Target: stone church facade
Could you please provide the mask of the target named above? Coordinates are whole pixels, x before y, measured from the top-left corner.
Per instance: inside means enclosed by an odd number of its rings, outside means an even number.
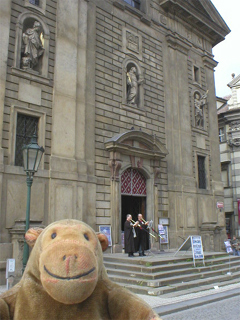
[[[160,219],[165,219],[168,229],[167,245],[171,248],[177,248],[188,235],[198,234],[202,235],[204,250],[221,250],[226,235],[224,214],[215,204],[223,201],[223,189],[220,169],[214,74],[214,68],[217,64],[212,55],[212,47],[223,40],[230,31],[210,0],[140,0],[71,0],[2,0],[0,11],[1,20],[0,115],[0,192],[1,246],[4,252],[20,261],[24,230],[27,192],[26,177],[22,167],[21,149],[36,129],[39,145],[44,147],[45,151],[38,171],[34,177],[31,200],[31,226],[46,225],[56,220],[68,218],[81,219],[98,231],[100,225],[111,226],[114,253],[122,250],[122,228],[127,213],[132,213],[135,219],[139,212],[157,228]]]

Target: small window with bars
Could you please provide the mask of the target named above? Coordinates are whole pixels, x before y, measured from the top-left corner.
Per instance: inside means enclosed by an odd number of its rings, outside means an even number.
[[[33,134],[38,132],[38,128],[39,118],[19,113],[17,115],[16,140],[15,151],[15,166],[23,166],[23,160],[22,147],[25,145],[29,144],[33,135]]]
[[[140,0],[124,0],[124,1],[133,7],[139,10],[140,10]]]
[[[199,189],[206,189],[206,180],[205,163],[205,157],[203,156],[198,156],[198,185]]]
[[[34,5],[39,6],[39,4],[40,0],[29,0],[29,3]]]
[[[222,128],[219,128],[219,142],[221,142],[225,141],[225,134],[224,127],[220,127]]]

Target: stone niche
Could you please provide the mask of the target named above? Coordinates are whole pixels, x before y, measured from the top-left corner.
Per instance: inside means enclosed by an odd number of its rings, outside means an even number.
[[[142,68],[141,67],[137,60],[130,58],[126,58],[123,64],[123,84],[122,107],[131,111],[140,112],[144,112],[144,98],[143,85],[144,81]]]
[[[28,72],[46,77],[48,77],[49,44],[50,35],[49,33],[49,29],[43,18],[37,14],[30,12],[23,12],[18,18],[16,25],[16,36],[15,45],[14,62],[13,69],[17,68],[22,70]]]

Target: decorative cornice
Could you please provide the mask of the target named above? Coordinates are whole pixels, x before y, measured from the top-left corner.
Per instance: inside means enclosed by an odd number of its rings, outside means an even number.
[[[188,54],[189,49],[192,47],[191,44],[190,44],[179,37],[176,33],[174,33],[166,35],[166,40],[168,44],[168,46],[183,53],[184,54]]]
[[[215,45],[222,41],[225,37],[230,31],[230,30],[222,18],[213,5],[210,7],[208,4],[211,2],[207,0],[205,1],[202,0],[201,3],[203,10],[199,10],[199,8],[185,0],[159,0],[159,4],[166,12],[178,17],[179,17],[197,29],[201,32],[210,36],[212,40],[212,44]],[[211,15],[208,14],[209,11],[211,11]]]
[[[218,65],[218,62],[216,61],[211,57],[206,54],[205,53],[202,57],[203,63],[204,65],[212,70],[213,69]]]
[[[133,130],[115,136],[107,141],[105,144],[106,149],[110,152],[117,152],[121,154],[130,155],[145,159],[154,159],[156,160],[164,158],[168,153],[168,151],[164,145],[155,137],[141,131]],[[136,146],[125,143],[130,140],[140,142],[140,144]],[[141,143],[145,148],[141,147]]]

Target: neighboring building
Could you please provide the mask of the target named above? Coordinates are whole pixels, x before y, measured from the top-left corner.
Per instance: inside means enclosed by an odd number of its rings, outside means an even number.
[[[111,225],[114,252],[122,250],[121,239],[126,213],[133,213],[134,220],[140,211],[147,220],[152,220],[156,229],[160,218],[168,227],[168,240],[170,248],[178,248],[189,235],[202,234],[204,250],[221,250],[226,234],[224,213],[217,207],[217,203],[223,202],[223,190],[219,158],[218,131],[214,77],[213,70],[217,63],[213,59],[212,48],[223,40],[230,31],[210,0],[103,0],[38,0],[2,0],[0,10],[1,21],[0,100],[0,187],[1,246],[5,251],[12,249],[19,269],[24,229],[27,190],[26,177],[22,167],[22,145],[29,142],[31,136],[37,129],[39,145],[45,148],[41,166],[34,178],[31,201],[31,225],[46,225],[55,220],[66,218],[82,219],[96,230],[102,225]]]
[[[240,238],[240,74],[236,78],[233,73],[233,79],[228,85],[233,93],[224,99],[217,98],[217,107],[219,130],[220,156],[221,162],[222,179],[224,186],[224,204],[227,234],[230,239],[235,235]]]

